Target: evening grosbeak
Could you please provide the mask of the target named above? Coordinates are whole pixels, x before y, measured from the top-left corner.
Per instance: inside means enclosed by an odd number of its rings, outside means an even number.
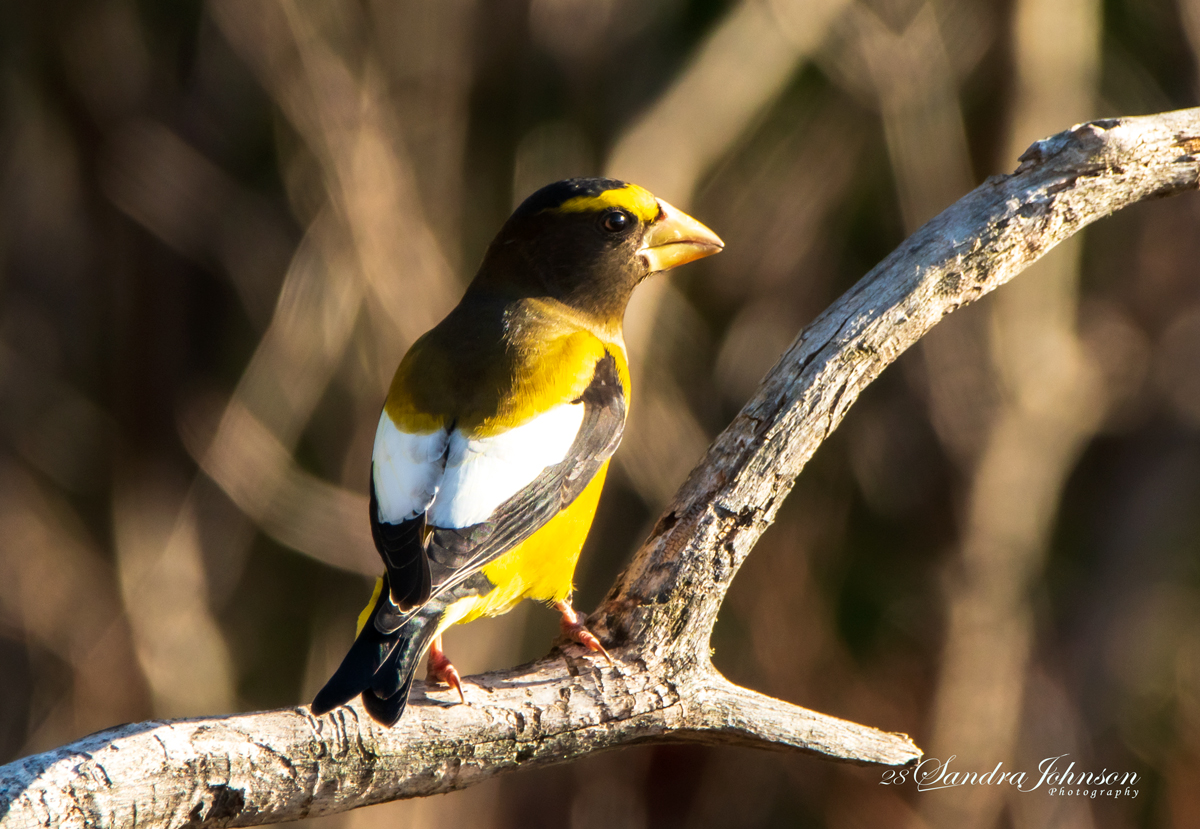
[[[568,604],[576,562],[594,516],[609,461],[621,438],[632,389],[622,335],[622,317],[634,287],[649,275],[720,251],[724,243],[708,228],[638,186],[611,179],[579,178],[548,185],[525,200],[502,227],[459,304],[443,321],[415,342],[395,372],[376,433],[371,467],[369,511],[373,537],[386,569],[359,620],[357,637],[341,665],[313,702],[312,713],[321,715],[361,694],[365,710],[378,722],[392,726],[403,713],[418,662],[429,651],[428,677],[449,683],[463,696],[458,674],[441,650],[440,634],[451,625],[505,613],[526,597],[553,604],[561,613],[564,632],[588,648],[609,656]]]

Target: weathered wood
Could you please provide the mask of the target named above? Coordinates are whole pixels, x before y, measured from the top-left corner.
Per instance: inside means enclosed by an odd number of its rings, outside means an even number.
[[[1085,123],[1031,145],[1014,175],[993,177],[919,229],[801,332],[736,418],[714,442],[676,496],[650,537],[590,622],[612,641],[636,641],[646,648],[705,664],[712,625],[732,578],[774,516],[806,462],[838,424],[859,394],[881,371],[948,314],[1004,284],[1060,242],[1096,220],[1137,202],[1196,189],[1200,170],[1200,108],[1147,116]]]
[[[416,688],[410,710],[395,729],[382,729],[354,705],[314,719],[306,708],[122,726],[0,768],[0,827],[258,825],[461,788],[515,768],[566,762],[609,748],[646,742],[693,741],[804,751],[857,763],[903,764],[921,754],[908,738],[818,714],[732,685],[714,670],[707,654],[712,625],[734,575],[792,487],[795,477],[866,385],[945,315],[991,291],[1085,225],[1132,203],[1195,189],[1200,181],[1200,109],[1090,123],[1034,144],[1015,174],[991,179],[919,230],[801,333],[738,417],[715,442],[590,622],[618,660],[612,668],[573,646],[535,663],[466,680],[468,705],[450,705],[450,694]]]
[[[63,748],[6,766],[5,787],[29,786],[3,821],[3,826],[132,826],[179,826],[191,820],[218,825],[255,825],[329,813],[405,797],[417,797],[462,788],[506,770],[557,763],[603,749],[634,743],[670,740],[793,748],[859,762],[902,764],[919,753],[906,738],[807,711],[740,688],[716,676],[692,673],[675,682],[632,663],[611,668],[591,657],[561,656],[523,667],[465,680],[468,705],[452,704],[450,692],[427,693],[418,685],[408,712],[392,730],[370,721],[358,704],[315,719],[303,708],[240,715],[127,725],[96,734]]]

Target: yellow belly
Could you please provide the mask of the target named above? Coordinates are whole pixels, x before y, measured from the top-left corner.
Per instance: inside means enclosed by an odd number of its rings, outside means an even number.
[[[524,598],[553,602],[567,599],[573,590],[573,576],[580,552],[593,520],[608,467],[607,460],[591,481],[573,502],[522,543],[484,567],[482,571],[495,588],[487,594],[463,599],[448,607],[439,626],[439,633],[454,624],[468,622],[480,617],[502,615]]]

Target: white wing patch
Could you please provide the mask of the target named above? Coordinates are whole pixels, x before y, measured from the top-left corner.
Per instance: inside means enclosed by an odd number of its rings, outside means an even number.
[[[450,435],[448,459],[428,516],[431,525],[446,528],[462,528],[485,521],[498,506],[529,484],[546,468],[560,462],[566,457],[582,423],[584,412],[584,403],[560,405],[525,424],[489,438],[469,438],[457,429]]]
[[[380,521],[395,524],[415,517],[428,509],[438,491],[438,484],[444,473],[446,449],[450,436],[446,429],[424,434],[409,434],[397,428],[385,410],[381,415],[373,449],[373,477]]]

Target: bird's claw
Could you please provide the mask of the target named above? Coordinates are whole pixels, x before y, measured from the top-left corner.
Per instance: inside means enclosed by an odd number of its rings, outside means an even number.
[[[589,650],[601,654],[610,666],[614,664],[613,659],[597,638],[583,625],[578,613],[565,602],[558,602],[555,606],[562,615],[560,626],[564,636],[580,644]]]
[[[426,676],[427,680],[447,685],[457,691],[462,703],[466,702],[460,676],[458,672],[442,650],[440,635],[430,649]]]

